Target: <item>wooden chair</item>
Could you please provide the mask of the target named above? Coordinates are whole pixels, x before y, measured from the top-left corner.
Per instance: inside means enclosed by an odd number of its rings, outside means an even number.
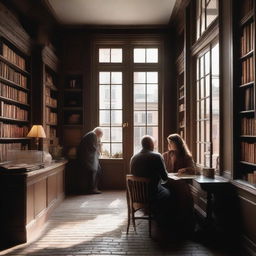
[[[138,219],[145,219],[149,221],[149,235],[151,238],[151,222],[152,218],[150,205],[149,194],[149,181],[151,181],[147,178],[134,176],[135,175],[128,174],[126,177],[127,199],[128,216],[127,235],[129,231],[130,221],[132,219],[133,226],[136,233],[136,229],[135,220]],[[142,210],[146,211],[147,215],[139,216],[135,216],[135,214],[138,210]]]

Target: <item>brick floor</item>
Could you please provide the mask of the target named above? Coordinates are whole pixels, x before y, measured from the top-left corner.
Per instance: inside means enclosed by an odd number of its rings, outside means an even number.
[[[184,241],[179,243],[171,242],[165,245],[158,243],[153,230],[153,238],[148,237],[148,222],[141,220],[137,222],[137,234],[131,229],[129,235],[126,235],[127,214],[125,191],[106,191],[99,195],[82,195],[69,197],[55,210],[41,236],[34,241],[28,244],[22,245],[0,252],[0,255],[26,255],[43,256],[54,255],[58,256],[63,255],[67,256],[104,255],[134,255],[138,256],[145,255],[176,255],[174,256],[184,255],[197,256],[210,255],[227,256],[224,252],[219,251],[208,248],[202,244],[191,241]]]

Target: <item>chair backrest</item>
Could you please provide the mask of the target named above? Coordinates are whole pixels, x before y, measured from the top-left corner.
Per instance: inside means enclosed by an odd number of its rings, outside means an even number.
[[[136,206],[137,207],[149,206],[149,186],[150,180],[149,178],[139,177],[135,176],[131,174],[127,174],[126,177],[126,183],[129,199],[131,204]]]

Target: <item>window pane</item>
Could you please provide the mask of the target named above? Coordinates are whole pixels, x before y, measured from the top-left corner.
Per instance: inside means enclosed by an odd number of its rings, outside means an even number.
[[[111,84],[122,84],[122,72],[111,72]]]
[[[103,133],[103,135],[101,141],[104,142],[110,142],[110,128],[108,127],[102,127]]]
[[[122,49],[111,49],[111,63],[121,63],[122,61]]]
[[[219,76],[219,44],[216,44],[212,49],[212,63],[211,61],[212,67],[212,75],[215,76]]]
[[[147,83],[158,83],[158,72],[147,72],[147,81],[146,79]]]
[[[146,135],[146,128],[144,127],[134,127],[134,154],[139,152],[142,148],[141,145],[141,140],[142,136]]]
[[[146,132],[146,134],[152,136],[155,140],[154,150],[158,150],[158,127],[156,126],[152,127],[147,127]]]
[[[158,111],[148,111],[147,114],[147,125],[157,125],[158,123]]]
[[[102,156],[100,157],[105,158],[109,158],[111,156],[110,149],[110,144],[108,143],[102,143]]]
[[[111,125],[114,126],[121,126],[122,124],[122,111],[120,110],[115,110],[111,111]]]
[[[205,108],[204,103],[204,101],[201,101],[200,108],[201,112],[200,110],[201,114],[200,112],[200,118],[203,119],[205,118],[205,111],[204,106]]]
[[[134,123],[135,127],[137,125],[146,125],[146,112],[144,111],[134,111]]]
[[[210,98],[206,98],[205,103],[205,118],[208,119],[210,118]]]
[[[99,62],[102,63],[109,63],[110,61],[110,49],[108,48],[103,48],[99,49]]]
[[[146,59],[146,55],[145,52],[146,54],[145,48],[141,49],[139,48],[135,48],[134,51],[134,63],[145,63]]]
[[[205,75],[204,70],[204,57],[201,57],[200,60],[200,78],[204,77],[204,73]]]
[[[158,84],[148,84],[147,87],[147,97],[148,109],[153,110],[157,110],[158,108]]]
[[[112,127],[111,130],[111,141],[114,142],[122,142],[123,138],[122,140],[122,127]]]
[[[158,61],[158,49],[156,48],[150,48],[146,49],[146,62],[149,63],[157,63]]]
[[[110,72],[100,72],[99,75],[99,83],[102,84],[110,84]]]
[[[217,0],[210,0],[210,1],[207,7],[206,12],[206,26],[208,27],[215,19],[218,15],[217,2]]]
[[[210,73],[210,52],[208,51],[205,55],[205,75],[206,75]]]
[[[110,107],[110,86],[108,85],[100,85],[100,109],[109,109]]]
[[[146,108],[146,93],[145,88],[146,88],[145,84],[135,84],[134,87],[134,110],[145,110]]]
[[[205,95],[206,97],[210,96],[210,75],[207,75],[205,79]]]
[[[134,83],[145,83],[146,81],[146,72],[134,72]]]
[[[111,144],[112,158],[122,158],[123,154],[122,153],[122,144],[120,143],[113,143]]]
[[[100,126],[109,126],[110,124],[110,111],[104,110],[100,110]]]
[[[204,121],[201,121],[201,126],[200,130],[201,134],[200,135],[200,141],[204,142],[205,141],[205,137],[204,130],[205,132],[204,125]]]
[[[204,84],[204,79],[203,77],[200,81],[200,97],[203,98],[205,97]]]
[[[111,88],[111,108],[114,109],[122,109],[122,85],[112,85]]]
[[[210,142],[210,121],[206,121],[206,142]]]

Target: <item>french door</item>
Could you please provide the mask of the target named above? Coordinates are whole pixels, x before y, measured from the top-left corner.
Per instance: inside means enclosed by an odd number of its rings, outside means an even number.
[[[103,129],[101,162],[105,175],[104,182],[106,187],[122,187],[124,180],[125,174],[129,172],[129,164],[131,156],[140,151],[141,147],[140,143],[142,136],[147,135],[153,136],[155,140],[155,150],[158,151],[161,146],[160,140],[161,132],[161,94],[160,51],[159,44],[155,45],[137,45],[98,45],[96,48],[96,56],[95,89],[97,97],[97,121],[96,125]]]

